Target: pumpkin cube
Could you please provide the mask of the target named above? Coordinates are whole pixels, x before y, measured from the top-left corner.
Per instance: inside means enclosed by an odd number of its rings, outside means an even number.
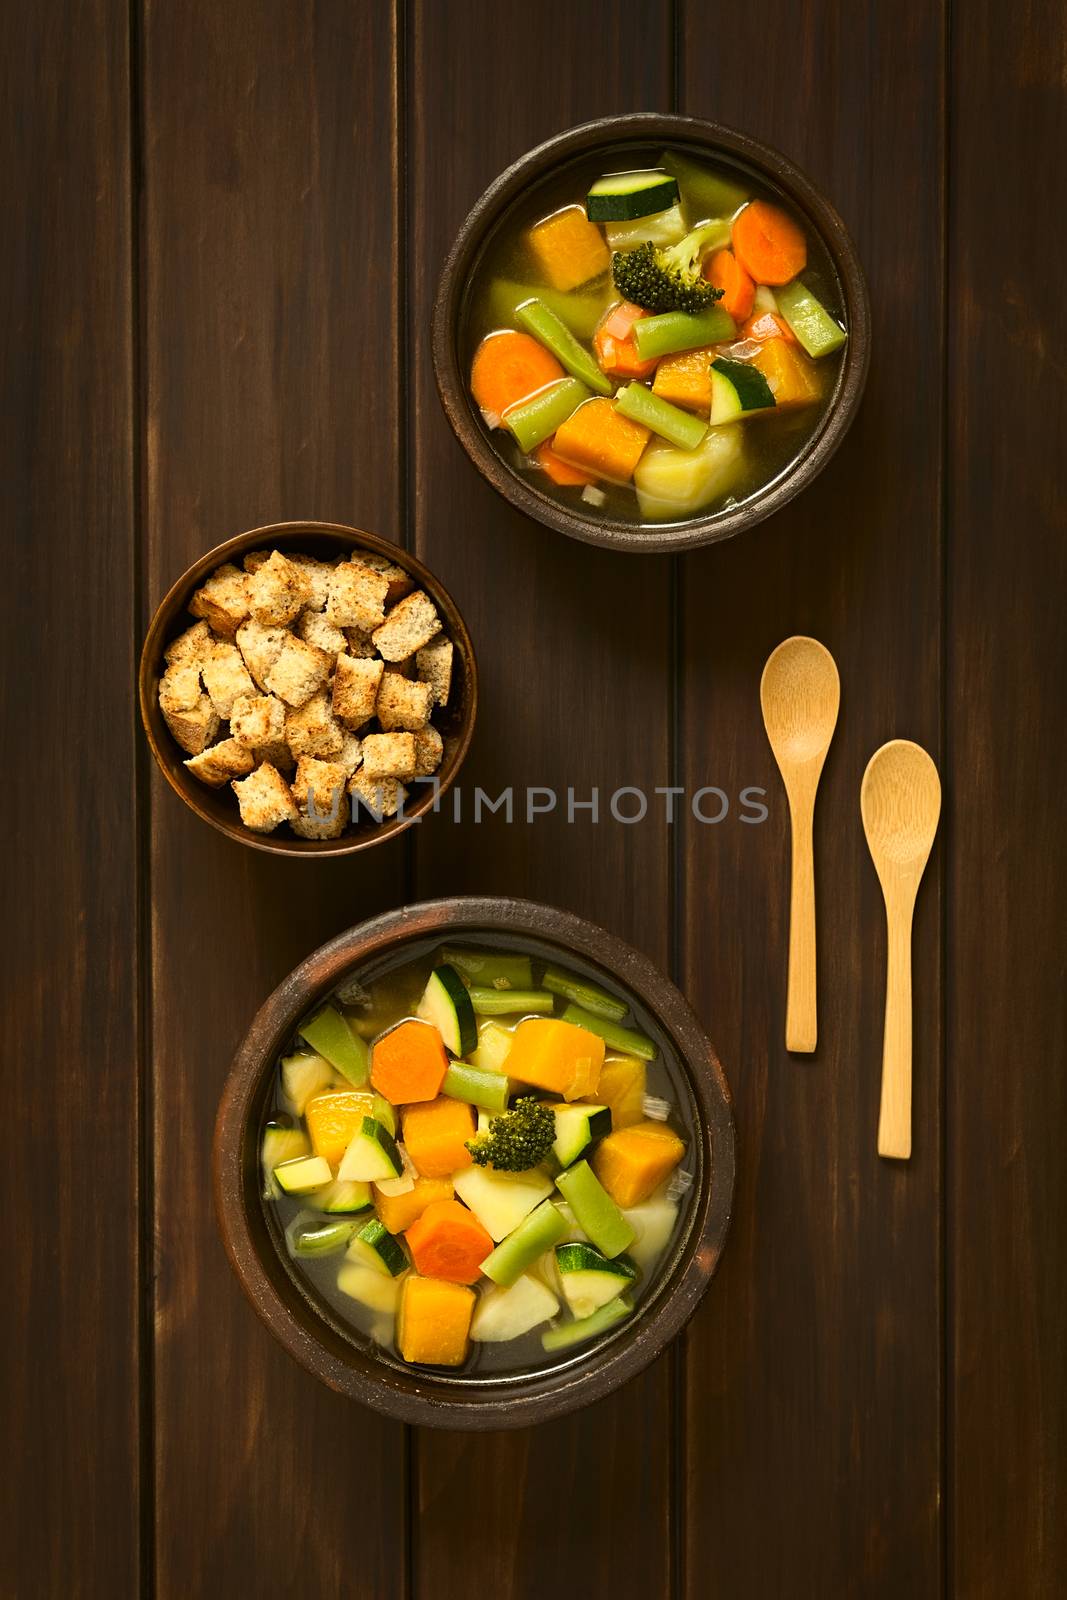
[[[515,1030],[511,1049],[503,1068],[511,1078],[558,1094],[568,1101],[597,1093],[605,1050],[604,1041],[586,1029],[560,1019],[534,1018],[521,1022]]]
[[[305,1108],[306,1125],[314,1153],[322,1156],[333,1166],[339,1164],[351,1140],[360,1131],[364,1117],[374,1116],[374,1096],[368,1093],[354,1090],[322,1093],[309,1100]]]
[[[774,396],[777,407],[801,406],[813,403],[820,398],[821,388],[815,364],[799,348],[782,338],[771,338],[762,343],[759,351],[752,359],[752,364],[762,372]]]
[[[612,1114],[612,1126],[615,1131],[644,1121],[644,1102],[647,1075],[645,1062],[635,1057],[616,1057],[604,1060],[596,1093],[596,1101],[609,1107]]]
[[[710,412],[711,395],[710,365],[717,353],[715,347],[707,346],[666,356],[658,364],[652,386],[653,392],[668,402],[705,415]]]
[[[597,1177],[619,1207],[624,1210],[643,1203],[672,1172],[685,1153],[685,1145],[674,1131],[664,1123],[649,1120],[613,1132],[601,1141],[593,1155],[592,1164]]]
[[[384,1194],[378,1185],[374,1185],[374,1206],[379,1219],[391,1234],[403,1233],[414,1224],[430,1204],[436,1201],[451,1199],[453,1194],[453,1185],[450,1179],[418,1177],[415,1182],[413,1188],[401,1194],[393,1195]]]
[[[610,253],[600,229],[589,221],[582,206],[569,206],[533,225],[527,236],[529,247],[546,281],[557,290],[568,291],[606,273],[610,265]]]
[[[409,1274],[404,1281],[397,1314],[397,1341],[403,1360],[414,1363],[439,1366],[460,1366],[466,1357],[471,1320],[477,1297],[472,1289],[463,1285]]]
[[[464,1146],[475,1134],[475,1114],[472,1105],[441,1095],[433,1101],[408,1106],[404,1111],[402,1121],[404,1143],[409,1157],[422,1177],[443,1178],[471,1164],[472,1157]]]
[[[583,403],[558,429],[553,440],[553,448],[559,457],[582,470],[618,483],[629,483],[650,436],[650,430],[616,412],[613,400],[603,397],[596,397]]]

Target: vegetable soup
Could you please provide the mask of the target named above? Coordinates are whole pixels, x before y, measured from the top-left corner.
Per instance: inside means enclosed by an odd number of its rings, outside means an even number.
[[[375,1342],[388,1359],[470,1375],[519,1373],[579,1356],[641,1309],[680,1235],[699,1167],[691,1089],[652,1018],[626,993],[585,972],[582,963],[525,940],[463,939],[444,945],[421,944],[364,966],[301,1024],[278,1070],[261,1144],[263,1189],[274,1235],[292,1273],[355,1337]]]
[[[824,244],[784,197],[742,166],[695,151],[626,145],[569,163],[514,203],[488,239],[469,282],[460,345],[472,400],[498,452],[530,485],[574,511],[624,522],[673,523],[729,509],[759,494],[789,470],[818,430],[834,393],[846,339],[842,290]]]

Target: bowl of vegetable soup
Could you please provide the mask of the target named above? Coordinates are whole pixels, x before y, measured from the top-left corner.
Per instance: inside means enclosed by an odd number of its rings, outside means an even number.
[[[813,184],[780,153],[728,128],[684,117],[638,112],[589,123],[555,137],[522,157],[492,184],[465,220],[443,270],[434,316],[433,352],[439,392],[450,423],[478,470],[508,501],[537,520],[579,540],[635,552],[682,550],[733,536],[783,506],[819,473],[843,438],[861,401],[869,357],[869,307],[864,273],[842,221]]]
[[[683,996],[646,958],[602,929],[560,910],[514,899],[458,898],[414,905],[365,921],[315,952],[266,1000],[235,1057],[219,1108],[214,1149],[216,1209],[230,1259],[255,1309],[290,1353],[330,1387],[405,1422],[474,1429],[522,1426],[570,1412],[610,1392],[653,1360],[693,1314],[716,1268],[729,1224],[736,1150],[729,1089],[713,1048]]]

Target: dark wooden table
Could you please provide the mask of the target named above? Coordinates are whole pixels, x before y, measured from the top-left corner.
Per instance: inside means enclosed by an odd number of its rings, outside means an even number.
[[[323,1597],[542,1600],[564,1589],[594,1597],[1056,1596],[1067,1573],[1067,1199],[1062,826],[1065,528],[1067,14],[1050,0],[1018,9],[988,0],[755,0],[733,11],[692,0],[226,0],[45,0],[4,9],[2,284],[6,858],[3,1214],[5,1218],[3,1596]],[[246,1305],[223,1257],[209,1199],[209,1143],[217,1096],[234,1045],[265,994],[310,948],[378,908],[453,890],[526,893],[597,918],[673,971],[714,1036],[734,1090],[741,1146],[735,1218],[720,1274],[685,1339],[615,1398],[558,1425],[482,1437],[406,1431],[332,1395],[288,1360]],[[777,144],[823,185],[852,229],[871,279],[875,350],[864,410],[837,459],[799,503],[737,542],[678,560],[617,556],[572,544],[520,519],[481,482],[447,429],[430,374],[428,323],[439,264],[466,209],[503,165],[546,135],[595,115],[642,107],[709,115]],[[432,821],[393,846],[340,864],[279,863],[226,843],[181,807],[150,767],[133,706],[135,660],[150,608],[196,554],[241,528],[293,516],[351,521],[406,543],[446,580],[464,609],[480,652],[484,703],[466,784],[570,787],[767,786],[768,822],[602,824]],[[914,736],[940,760],[946,811],[916,915],[916,1153],[905,1167],[875,1157],[885,933],[858,817],[859,777],[878,743]],[[821,1043],[811,1061],[783,1053],[787,819],[758,715],[758,673],[771,646],[795,631],[824,639],[840,663],[844,701],[819,800]]]

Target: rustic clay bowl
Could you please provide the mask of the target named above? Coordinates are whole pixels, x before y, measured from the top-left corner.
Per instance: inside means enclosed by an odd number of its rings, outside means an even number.
[[[353,928],[316,951],[275,990],[255,1018],[233,1061],[218,1110],[214,1148],[215,1197],[221,1232],[237,1276],[256,1310],[289,1353],[331,1388],[404,1422],[452,1428],[489,1429],[524,1426],[566,1414],[609,1393],[649,1364],[688,1321],[706,1290],[718,1263],[730,1218],[735,1174],[735,1138],[729,1089],[713,1048],[683,996],[645,957],[595,925],[559,910],[511,898],[451,898],[387,913]],[[689,1120],[698,1133],[686,1161],[694,1176],[686,1221],[653,1291],[632,1319],[590,1345],[563,1354],[557,1363],[526,1374],[451,1376],[444,1369],[410,1368],[343,1323],[288,1264],[271,1208],[261,1199],[260,1132],[270,1104],[277,1061],[290,1044],[296,1022],[355,968],[416,942],[487,933],[508,936],[558,960],[574,959],[629,990],[642,1004],[682,1065],[690,1095]]]
[[[236,842],[277,855],[319,858],[351,854],[395,836],[433,807],[435,799],[433,784],[413,785],[403,817],[384,819],[380,824],[362,810],[358,827],[333,840],[301,840],[281,828],[276,834],[256,834],[242,825],[235,797],[227,784],[220,790],[209,788],[188,773],[183,764],[186,754],[172,737],[159,708],[158,688],[166,645],[193,622],[186,608],[193,593],[213,570],[227,562],[240,566],[246,553],[266,547],[298,551],[326,559],[345,551],[361,549],[381,555],[405,569],[432,600],[455,647],[453,682],[448,706],[433,719],[443,737],[444,752],[438,776],[440,798],[451,786],[467,753],[473,732],[477,705],[477,671],[473,644],[457,606],[443,586],[412,554],[373,534],[343,525],[320,522],[290,522],[264,526],[238,535],[205,554],[178,579],[155,611],[142,650],[139,674],[139,697],[142,720],[155,761],[172,789],[202,819]]]
[[[870,317],[866,283],[856,250],[840,218],[819,190],[783,154],[747,136],[708,121],[657,113],[635,113],[605,118],[573,128],[534,148],[499,176],[469,213],[446,260],[436,301],[433,325],[433,356],[441,401],[459,440],[482,475],[514,506],[547,526],[584,542],[640,553],[684,550],[729,538],[768,517],[799,493],[824,467],[847,432],[863,395],[869,359]],[[817,430],[789,470],[739,506],[674,524],[624,522],[564,505],[537,490],[499,454],[468,392],[466,368],[460,352],[461,324],[468,287],[485,246],[510,206],[531,186],[572,161],[599,150],[613,164],[624,164],[628,150],[664,142],[692,155],[749,171],[783,193],[825,247],[841,285],[849,333],[833,394]]]

